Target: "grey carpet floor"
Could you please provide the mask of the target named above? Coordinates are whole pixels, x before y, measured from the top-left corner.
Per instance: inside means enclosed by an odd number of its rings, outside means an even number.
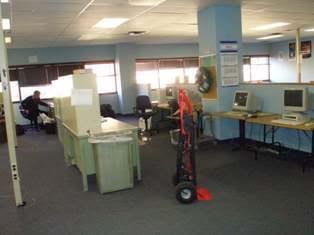
[[[0,145],[0,234],[142,234],[294,234],[314,234],[314,169],[309,170],[303,174],[299,165],[294,162],[284,161],[265,156],[255,161],[252,154],[247,152],[232,152],[229,145],[210,146],[206,149],[197,152],[197,166],[200,185],[208,188],[213,195],[213,200],[209,202],[198,202],[191,205],[181,205],[175,200],[173,187],[170,180],[175,168],[175,152],[169,143],[168,133],[155,134],[149,143],[141,147],[143,181],[137,184],[134,189],[103,195],[99,195],[94,181],[89,192],[83,192],[80,174],[76,167],[69,167],[64,163],[62,146],[58,142],[56,136],[49,136],[41,133],[29,133],[19,138],[18,156],[24,197],[28,204],[23,208],[16,208],[14,203],[6,145]]]

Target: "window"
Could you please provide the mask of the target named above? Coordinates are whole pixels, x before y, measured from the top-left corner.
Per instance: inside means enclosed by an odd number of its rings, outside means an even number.
[[[270,81],[270,69],[269,56],[244,56],[243,61],[243,81],[246,82]]]
[[[19,102],[20,100],[20,96],[19,85],[18,81],[10,81],[10,82],[11,98],[12,102]],[[0,92],[2,92],[2,84],[0,81]]]
[[[40,96],[41,99],[50,99],[54,97],[54,92],[53,88],[51,84],[46,85],[34,86],[22,87],[20,88],[21,94],[21,99],[23,100],[29,96],[33,95],[34,91],[36,90],[40,91],[41,95]]]
[[[10,69],[11,86],[12,96],[12,101],[17,102],[33,94],[34,90],[39,90],[41,93],[41,99],[50,99],[54,97],[54,90],[51,81],[59,79],[57,77],[73,74],[73,70],[80,69],[88,68],[93,70],[97,77],[97,82],[99,90],[99,93],[107,93],[116,92],[116,78],[115,74],[114,61],[109,62],[88,64],[81,62],[58,64],[31,65],[23,66],[11,66]]]
[[[100,94],[109,93],[113,93],[117,92],[116,84],[116,80],[114,63],[110,63],[105,63],[91,64],[87,64],[85,65],[85,69],[92,69],[92,70],[96,75],[98,89],[98,93]]]
[[[195,77],[198,67],[198,58],[178,58],[176,59],[166,59],[144,60],[138,60],[136,63],[136,80],[138,84],[151,84],[151,89],[164,88],[169,84],[182,83],[186,83],[195,84]]]
[[[158,62],[156,61],[150,61],[152,62],[146,61],[142,61],[144,62],[137,62],[136,65],[136,78],[137,84],[149,84],[151,85],[151,89],[157,89],[159,86],[159,82],[158,75],[159,77],[158,70]]]

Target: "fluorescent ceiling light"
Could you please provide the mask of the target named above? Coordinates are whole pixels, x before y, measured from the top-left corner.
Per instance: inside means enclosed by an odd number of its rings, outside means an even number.
[[[9,0],[1,0],[1,3],[9,3]]]
[[[2,21],[2,26],[3,30],[10,30],[10,19],[6,18],[3,18]]]
[[[285,26],[290,25],[290,23],[282,22],[275,22],[277,23],[273,23],[259,26],[252,28],[252,30],[263,31],[263,30],[267,30],[271,29]]]
[[[11,37],[5,37],[5,43],[9,44],[9,43],[13,42],[12,41]]]
[[[128,21],[130,19],[126,18],[105,18],[101,20],[98,23],[93,26],[93,27],[98,28],[115,28],[124,23]]]
[[[314,28],[310,28],[308,29],[303,30],[306,32],[314,32]]]
[[[275,34],[273,35],[269,35],[264,37],[260,37],[256,39],[258,40],[265,40],[278,38],[283,37],[283,34]]]
[[[128,0],[128,4],[134,6],[156,6],[166,1],[164,0]]]
[[[99,36],[95,34],[85,34],[83,35],[77,40],[82,41],[94,40],[98,38],[99,38]]]

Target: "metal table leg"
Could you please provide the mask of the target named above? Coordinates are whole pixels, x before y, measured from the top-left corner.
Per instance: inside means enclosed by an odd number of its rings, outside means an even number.
[[[239,146],[238,146],[231,150],[234,151],[236,151],[245,149],[246,148],[246,144],[245,129],[245,120],[239,120]]]
[[[246,142],[245,135],[245,121],[243,120],[239,120],[239,125],[240,129],[239,127],[240,134],[239,132],[240,140],[240,148],[243,149],[245,148],[245,143],[246,145],[245,140]]]

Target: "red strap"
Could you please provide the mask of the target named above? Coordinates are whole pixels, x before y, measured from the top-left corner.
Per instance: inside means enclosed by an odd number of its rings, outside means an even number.
[[[184,113],[186,112],[190,115],[192,115],[193,114],[192,103],[191,104],[189,97],[184,93],[186,92],[182,89],[180,89],[179,92],[179,104],[180,122],[180,130],[181,134],[185,135],[186,133],[185,129],[184,128]]]

